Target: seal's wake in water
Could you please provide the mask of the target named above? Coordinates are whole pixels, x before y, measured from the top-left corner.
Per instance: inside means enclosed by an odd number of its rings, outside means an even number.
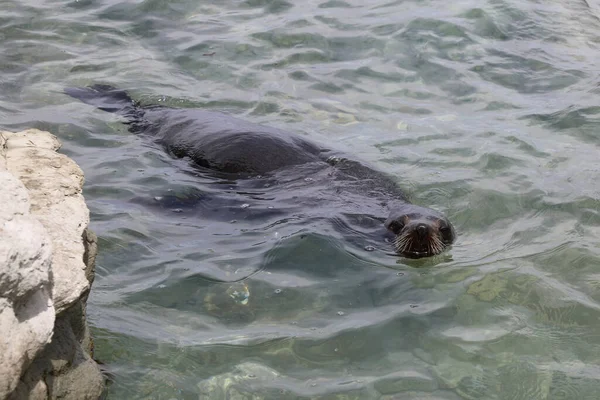
[[[194,203],[211,204],[212,216],[221,215],[224,219],[230,215],[222,210],[247,206],[249,216],[261,209],[265,214],[290,212],[300,206],[309,210],[313,218],[322,217],[331,220],[342,218],[361,229],[365,220],[371,229],[374,221],[378,221],[374,234],[382,241],[386,233],[393,235],[391,241],[396,252],[404,257],[416,258],[437,255],[453,243],[455,236],[454,228],[444,215],[432,209],[411,204],[397,185],[389,176],[362,163],[311,142],[299,136],[274,128],[245,121],[220,113],[194,109],[177,109],[160,106],[141,106],[133,101],[126,92],[106,85],[94,85],[86,88],[68,88],[64,91],[71,96],[105,111],[116,113],[124,117],[131,132],[148,136],[174,157],[189,159],[202,176],[225,179],[245,194],[239,198],[223,196],[218,193],[194,196],[187,199],[193,209]],[[249,208],[243,198],[251,198],[254,204]]]

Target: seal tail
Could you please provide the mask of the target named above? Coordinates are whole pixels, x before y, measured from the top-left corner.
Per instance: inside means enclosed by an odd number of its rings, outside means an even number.
[[[128,94],[123,90],[118,89],[109,85],[99,84],[95,84],[88,87],[73,87],[65,88],[64,93],[87,104],[95,106],[101,110],[113,113],[117,113],[127,117],[131,117],[135,114],[135,110],[138,108],[136,104]]]

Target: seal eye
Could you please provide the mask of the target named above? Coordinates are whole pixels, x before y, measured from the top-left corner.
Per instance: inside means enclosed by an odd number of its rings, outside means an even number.
[[[448,224],[444,223],[439,229],[439,231],[444,240],[452,241],[452,232],[451,228]]]
[[[388,229],[392,231],[393,233],[398,234],[401,232],[404,227],[404,225],[402,222],[394,220],[389,224]]]

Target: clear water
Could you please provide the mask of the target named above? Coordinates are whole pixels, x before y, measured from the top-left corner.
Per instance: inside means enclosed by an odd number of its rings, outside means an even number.
[[[600,162],[597,154],[600,141],[600,6],[586,1],[538,1],[250,0],[243,1],[137,0],[0,0],[0,128],[38,127],[61,137],[64,152],[76,160],[86,172],[85,193],[101,248],[89,310],[97,354],[114,376],[107,398],[114,399],[598,399],[600,390]],[[354,154],[397,176],[414,202],[444,211],[459,230],[459,241],[445,257],[413,263],[351,245],[298,219],[258,228],[248,222],[216,223],[153,210],[134,200],[155,197],[165,188],[189,188],[195,184],[185,167],[128,132],[119,119],[62,95],[62,87],[102,82],[125,88],[144,103],[215,109],[297,132]]]

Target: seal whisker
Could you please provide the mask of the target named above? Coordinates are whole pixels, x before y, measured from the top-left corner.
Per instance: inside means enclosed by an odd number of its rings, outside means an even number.
[[[430,241],[431,250],[431,254],[436,254],[438,246],[437,239],[437,237],[433,235]]]
[[[433,254],[438,254],[442,252],[444,248],[444,245],[439,235],[435,235],[432,239],[432,242],[431,240],[434,249]]]

